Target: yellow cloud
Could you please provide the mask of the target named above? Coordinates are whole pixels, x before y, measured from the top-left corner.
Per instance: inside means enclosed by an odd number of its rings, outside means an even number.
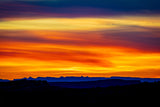
[[[152,16],[154,17],[145,18],[136,16],[134,17],[125,16],[123,17],[116,17],[108,18],[110,17],[104,18],[50,18],[34,19],[30,19],[12,20],[7,20],[0,22],[0,29],[3,30],[46,30],[65,31],[74,31],[72,30],[81,31],[94,31],[111,29],[115,29],[123,27],[133,26],[152,27],[160,27],[160,18],[158,17],[159,18]]]

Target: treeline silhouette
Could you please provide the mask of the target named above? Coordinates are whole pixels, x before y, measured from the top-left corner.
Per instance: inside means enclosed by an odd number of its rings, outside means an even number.
[[[150,98],[158,98],[160,94],[160,82],[147,83],[147,82],[136,84],[121,86],[100,87],[90,88],[64,88],[51,85],[48,82],[44,81],[27,80],[23,79],[25,80],[12,81],[8,82],[0,82],[0,92],[1,98],[4,98],[0,101],[6,100],[8,102],[11,97],[13,101],[16,99],[16,101],[38,101],[38,103],[40,103],[39,101],[51,101],[54,103],[59,103],[57,102],[64,103],[62,102],[69,103],[74,103],[81,104],[92,103],[90,104],[99,103],[105,103],[115,105],[115,106],[125,102],[121,99],[125,97],[125,101],[131,101],[128,99],[133,98],[139,99]],[[112,103],[118,101],[120,103]]]

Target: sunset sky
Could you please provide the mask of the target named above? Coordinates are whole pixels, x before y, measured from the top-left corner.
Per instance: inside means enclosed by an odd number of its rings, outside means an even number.
[[[160,78],[160,9],[160,0],[0,0],[0,79],[12,79],[28,77],[44,77],[77,76],[102,77],[118,76],[129,77],[156,78]]]

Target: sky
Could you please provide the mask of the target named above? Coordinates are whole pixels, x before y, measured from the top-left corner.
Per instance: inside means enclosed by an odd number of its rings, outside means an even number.
[[[154,78],[160,78],[160,4],[160,0],[0,0],[0,79],[14,79],[28,77],[48,77],[75,76],[104,77],[116,76],[129,77]]]

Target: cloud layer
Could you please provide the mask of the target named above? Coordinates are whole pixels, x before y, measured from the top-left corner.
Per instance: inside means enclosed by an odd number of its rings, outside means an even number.
[[[160,13],[159,0],[1,0],[0,3],[0,72],[0,78],[7,79],[21,78],[30,76],[34,77],[41,76],[82,76],[80,75],[89,76],[121,76],[156,77],[160,77],[159,71],[160,67]]]
[[[160,8],[159,3],[160,5],[160,1],[158,0],[46,0],[19,0],[11,0],[5,1],[7,0],[1,0],[0,3],[0,8],[1,6],[0,12],[0,16],[1,18],[12,17],[88,17],[97,16],[95,17],[102,16],[110,16],[114,15],[133,14],[135,15],[140,14],[147,14],[145,15],[152,14],[159,14]]]

